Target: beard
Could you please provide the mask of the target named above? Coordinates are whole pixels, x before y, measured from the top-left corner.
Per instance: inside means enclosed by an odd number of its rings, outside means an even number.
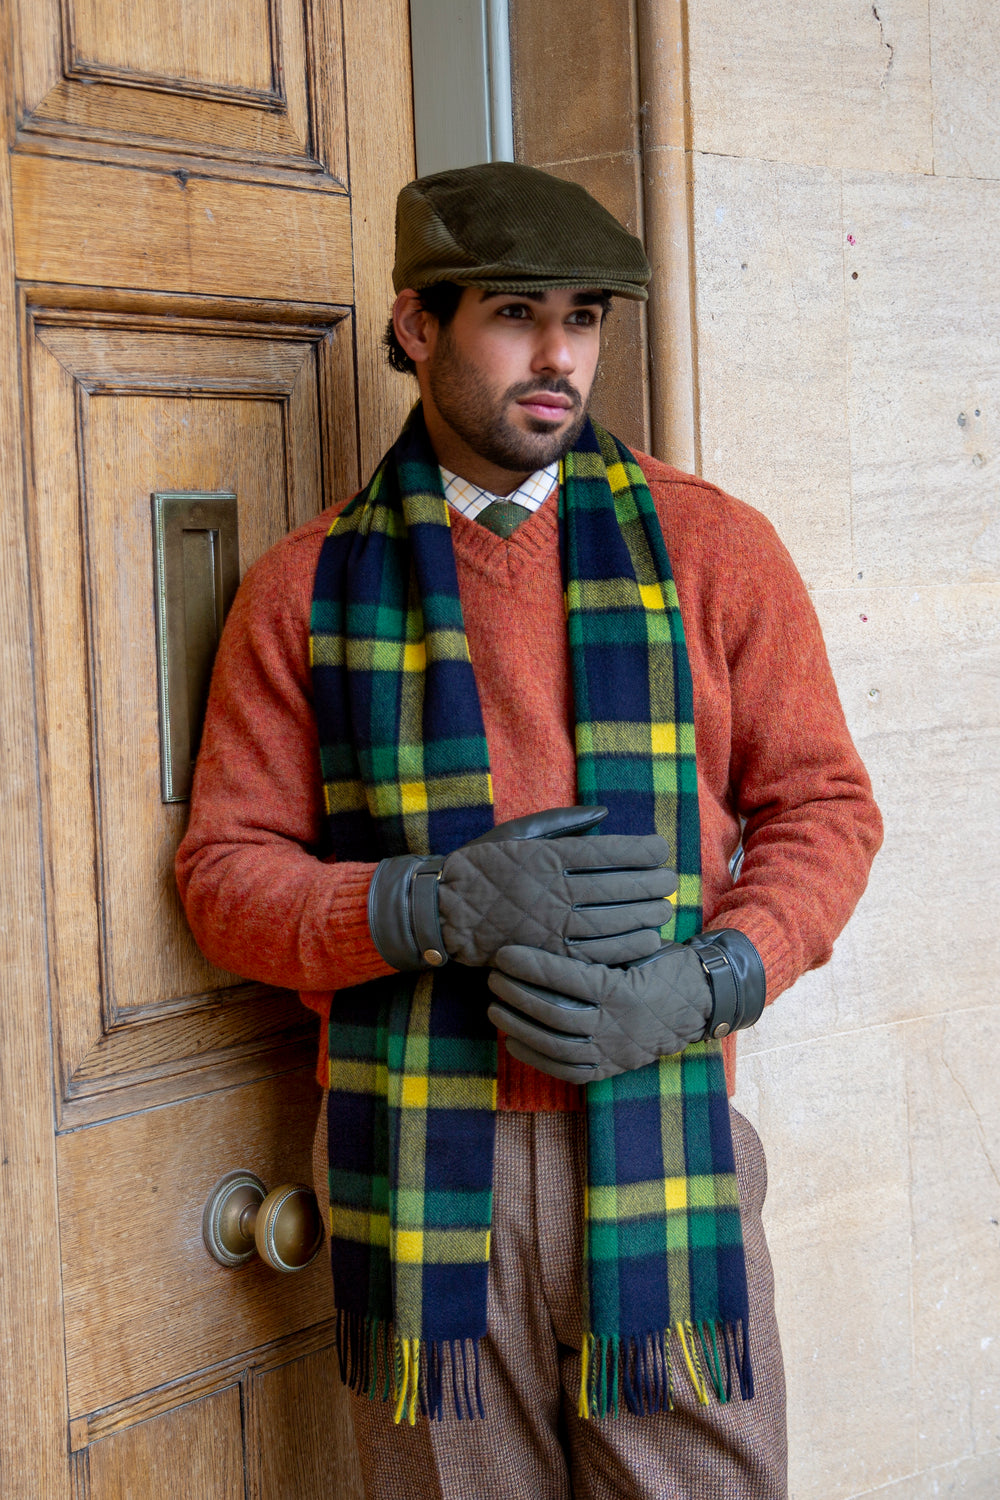
[[[483,459],[513,473],[531,473],[560,459],[573,447],[587,419],[587,408],[578,390],[564,377],[541,376],[511,386],[499,394],[488,383],[481,369],[464,357],[457,349],[446,328],[440,334],[435,357],[428,371],[429,391],[440,414],[456,434]],[[551,423],[528,417],[528,430],[514,425],[506,413],[517,399],[541,392],[561,394],[571,401],[573,418],[569,428],[553,432]]]

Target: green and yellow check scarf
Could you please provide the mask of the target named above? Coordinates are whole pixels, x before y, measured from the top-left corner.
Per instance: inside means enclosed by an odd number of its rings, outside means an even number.
[[[342,1375],[353,1389],[394,1402],[396,1421],[439,1415],[449,1393],[457,1415],[482,1415],[477,1346],[486,1331],[496,1087],[496,1034],[487,1019],[487,972],[451,964],[433,974],[400,974],[337,993],[330,1021],[329,1167],[332,1258]],[[369,484],[337,517],[324,543],[315,580],[311,626],[312,674],[331,848],[342,861],[448,852],[494,826],[490,772],[480,704],[463,625],[449,519],[436,462],[418,406]],[[671,1406],[671,1368],[687,1370],[702,1400],[753,1395],[747,1337],[747,1291],[727,1097],[719,1044],[706,1041],[650,1066],[587,1087],[588,1149],[580,1415],[659,1411]],[[588,423],[562,467],[560,526],[575,713],[579,801],[608,806],[607,832],[660,832],[675,851],[681,887],[665,938],[687,939],[701,926],[700,848],[691,679],[675,585],[652,500],[636,459],[614,436]]]

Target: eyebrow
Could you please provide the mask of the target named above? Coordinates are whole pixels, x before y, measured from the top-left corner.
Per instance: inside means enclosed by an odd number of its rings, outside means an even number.
[[[523,292],[510,292],[485,289],[481,294],[481,302],[500,297],[513,297],[531,301],[535,303],[544,303],[547,293],[543,291]],[[600,290],[592,291],[580,291],[573,294],[572,305],[576,307],[590,306],[601,303],[604,297]]]

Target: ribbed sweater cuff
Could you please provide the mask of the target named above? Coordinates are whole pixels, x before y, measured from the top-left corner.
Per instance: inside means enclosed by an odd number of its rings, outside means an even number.
[[[348,987],[390,974],[394,971],[382,958],[374,944],[368,923],[367,906],[369,888],[377,863],[343,862],[331,867],[336,873],[336,882],[328,905],[325,940],[331,958],[335,963],[341,987]]]
[[[764,965],[766,984],[766,1005],[770,1003],[797,979],[799,972],[782,933],[769,921],[754,922],[752,912],[739,910],[731,913],[718,913],[709,924],[708,930],[736,929],[744,933],[754,945]],[[739,1033],[735,1032],[724,1038],[722,1046],[728,1096],[732,1098],[736,1088],[737,1056],[737,1040]]]
[[[783,933],[771,920],[754,920],[756,913],[746,909],[738,909],[730,913],[718,912],[709,924],[709,930],[738,929],[754,944],[764,966],[766,981],[766,1003],[770,1004],[799,977],[801,966],[791,951]]]
[[[336,968],[342,989],[388,975],[393,971],[377,951],[371,936],[367,915],[368,890],[377,863],[344,862],[335,864],[336,878],[327,907],[323,940]],[[335,990],[299,992],[302,1003],[320,1016],[318,1044],[317,1081],[326,1088],[329,1083],[328,1043],[328,1023]]]

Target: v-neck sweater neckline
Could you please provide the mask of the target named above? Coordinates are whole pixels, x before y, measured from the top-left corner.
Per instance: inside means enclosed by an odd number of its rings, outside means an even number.
[[[454,550],[461,567],[485,576],[513,576],[551,557],[553,546],[558,546],[558,489],[555,489],[542,505],[518,526],[508,538],[499,537],[477,521],[454,510],[449,512]]]

